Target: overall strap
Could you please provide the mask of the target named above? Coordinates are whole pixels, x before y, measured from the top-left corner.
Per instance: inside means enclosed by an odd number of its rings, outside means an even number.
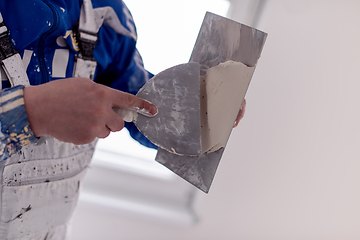
[[[0,14],[0,58],[1,66],[5,72],[9,80],[12,87],[19,85],[30,86],[30,83],[20,55],[13,47],[11,40],[9,36],[10,32],[3,20],[1,13]],[[0,88],[1,90],[1,83]]]
[[[93,56],[95,47],[98,41],[98,34],[100,27],[104,24],[110,27],[117,33],[130,38],[134,39],[135,42],[137,38],[136,33],[134,26],[129,23],[128,22],[127,26],[130,30],[123,26],[113,8],[109,7],[104,7],[93,9],[92,5],[91,0],[83,0],[83,5],[81,9],[78,31],[78,38],[80,50],[80,53],[78,54],[74,68],[74,77],[82,77],[89,78],[93,80],[97,64],[97,63]],[[124,14],[131,17],[131,16],[126,7],[124,10]]]
[[[80,53],[77,55],[75,63],[73,77],[81,77],[88,78],[92,80],[94,79],[95,72],[97,63],[93,56],[95,47],[98,40],[98,32],[101,25],[97,26],[95,19],[95,14],[94,10],[92,6],[91,0],[84,0],[81,10],[78,31],[78,38],[80,50]]]

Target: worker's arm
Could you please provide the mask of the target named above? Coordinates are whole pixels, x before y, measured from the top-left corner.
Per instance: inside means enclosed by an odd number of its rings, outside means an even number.
[[[142,110],[141,112],[148,112],[150,117],[156,115],[157,111],[156,106],[131,94],[119,91],[97,83],[85,78],[68,78],[70,79],[57,80],[41,85],[24,88],[24,93],[25,107],[31,129],[37,137],[44,135],[49,135],[62,141],[69,142],[76,144],[85,144],[93,141],[96,137],[105,138],[112,132],[120,131],[124,126],[124,122],[122,118],[114,112],[113,107]]]

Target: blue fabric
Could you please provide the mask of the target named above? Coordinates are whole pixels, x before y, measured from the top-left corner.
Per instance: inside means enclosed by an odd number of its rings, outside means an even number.
[[[6,159],[21,150],[22,146],[28,145],[37,141],[37,139],[30,129],[25,110],[23,98],[23,86],[15,86],[17,87],[10,88],[0,92],[0,117],[1,121],[0,146],[0,162]]]
[[[23,58],[25,50],[31,51],[32,55],[28,66],[27,67],[27,72],[31,85],[37,85],[58,79],[58,77],[53,77],[53,62],[56,49],[68,49],[69,54],[65,77],[67,78],[72,77],[74,66],[74,59],[79,50],[73,30],[78,25],[82,0],[12,0],[10,1],[0,1],[0,9],[5,23],[10,31],[10,37],[14,47]],[[103,84],[122,91],[135,94],[152,75],[144,69],[140,55],[136,48],[136,39],[118,34],[108,26],[104,25],[99,29],[99,41],[96,46],[94,52],[94,58],[97,60],[98,64],[94,80],[98,83]],[[123,2],[119,0],[92,0],[93,7],[96,8],[108,6],[112,7],[118,15],[120,21],[125,28],[132,32],[136,31],[135,25],[131,16],[128,10]],[[126,126],[133,138],[148,147],[157,148],[140,133],[133,123],[127,123]],[[7,119],[11,118],[11,112],[8,112],[9,117],[1,117],[1,123],[6,124]],[[26,112],[22,111],[23,116],[19,116],[19,122],[26,118]],[[9,87],[9,83],[3,80],[3,88]],[[67,45],[59,44],[59,36],[66,44]]]

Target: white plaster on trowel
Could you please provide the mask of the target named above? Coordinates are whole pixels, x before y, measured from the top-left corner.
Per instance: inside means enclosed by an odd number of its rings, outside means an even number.
[[[207,70],[207,74],[201,77],[200,93],[201,95],[201,128],[202,152],[214,152],[226,145],[243,100],[245,96],[247,89],[254,71],[255,67],[248,67],[241,62],[227,61]]]

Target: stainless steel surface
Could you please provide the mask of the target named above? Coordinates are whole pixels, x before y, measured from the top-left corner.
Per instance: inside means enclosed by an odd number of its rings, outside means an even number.
[[[135,124],[142,133],[151,141],[156,145],[165,150],[174,153],[182,155],[197,155],[201,154],[200,98],[200,65],[197,63],[188,63],[175,66],[164,71],[158,74],[148,81],[139,91],[137,96],[153,103],[158,107],[158,114],[151,118],[138,114]]]
[[[266,33],[223,17],[207,12],[202,25],[189,62],[196,62],[211,67],[218,65],[219,63],[231,60],[244,63],[246,65],[251,67],[255,66],[263,48],[267,35]]]
[[[199,63],[206,68],[215,66],[223,62],[230,60],[241,62],[248,66],[255,66],[259,58],[265,42],[267,34],[263,32],[220,16],[207,12],[203,22],[195,45],[191,56],[190,61]],[[187,181],[206,193],[208,193],[216,172],[217,167],[224,151],[223,148],[215,152],[207,154],[203,154],[196,156],[181,156],[159,149],[156,160]]]
[[[208,193],[218,166],[219,162],[225,148],[221,148],[221,149],[215,152],[209,154],[205,153],[198,156],[181,156],[172,154],[164,150],[159,149],[156,157],[156,161],[162,164],[169,169],[182,178],[195,186],[204,192]]]

